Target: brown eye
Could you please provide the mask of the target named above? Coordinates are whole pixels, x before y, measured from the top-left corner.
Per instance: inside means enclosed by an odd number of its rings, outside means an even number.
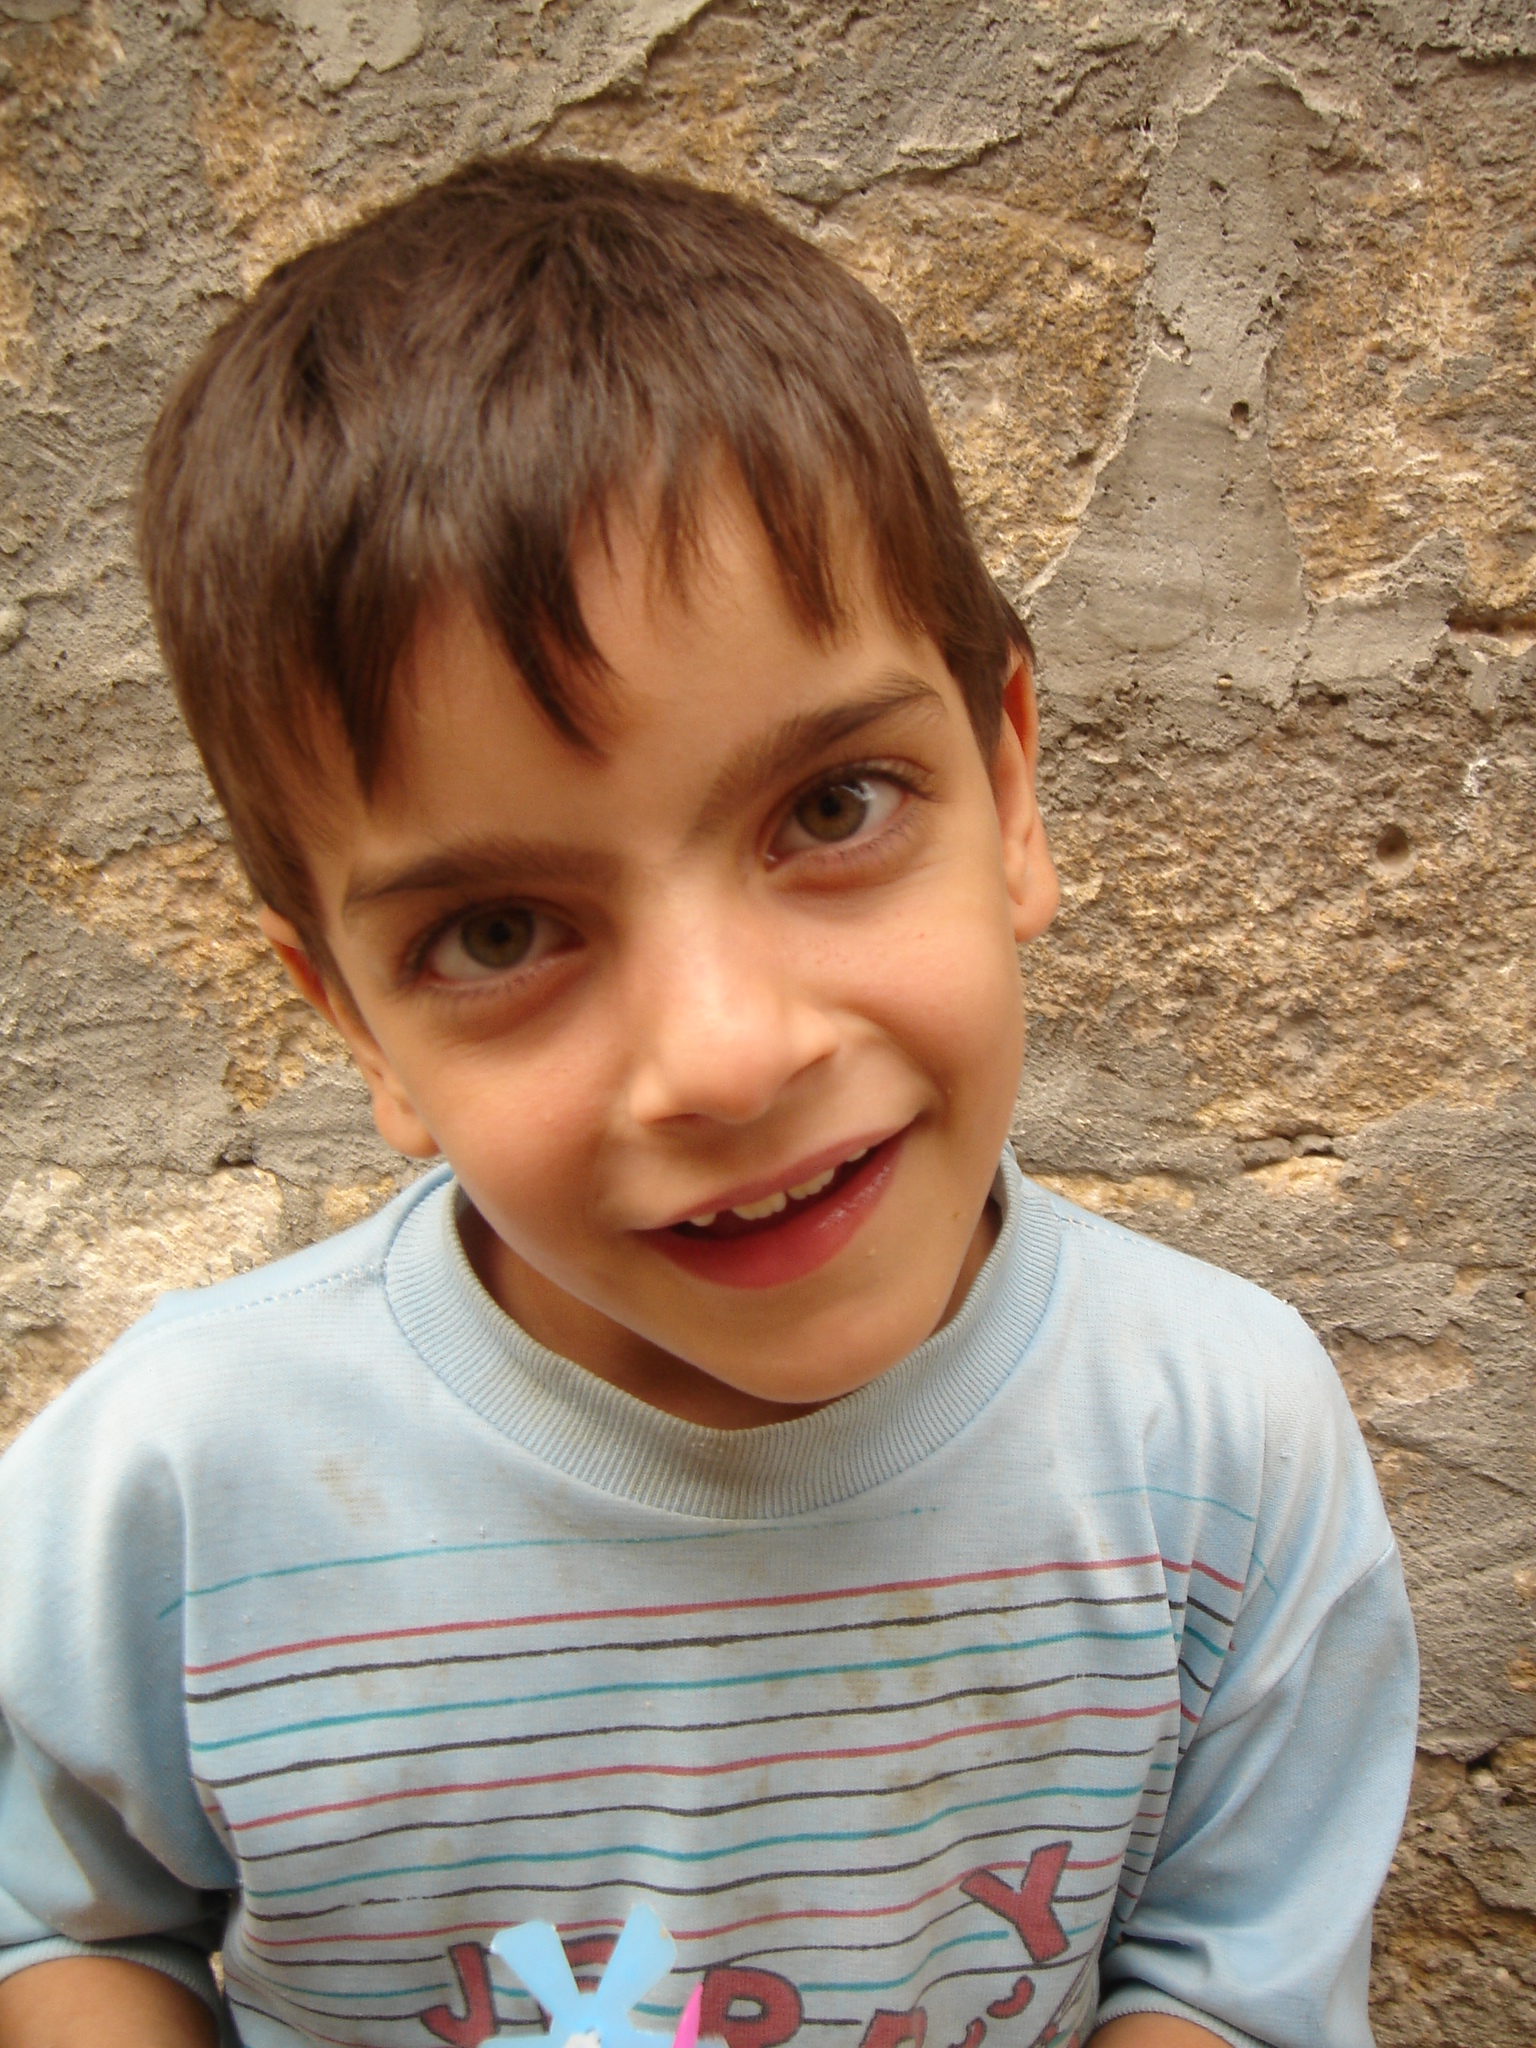
[[[579,935],[559,919],[538,907],[513,904],[468,912],[444,929],[426,951],[421,965],[435,982],[458,987],[478,983],[498,985],[504,980],[509,987],[553,957],[579,948]]]
[[[475,914],[464,920],[456,933],[463,951],[477,966],[494,971],[502,971],[517,966],[525,959],[533,943],[535,926],[533,914],[526,909],[513,907]]]
[[[867,821],[874,799],[874,793],[867,782],[861,780],[825,784],[801,799],[792,812],[793,821],[815,841],[826,844],[836,843],[851,838]]]

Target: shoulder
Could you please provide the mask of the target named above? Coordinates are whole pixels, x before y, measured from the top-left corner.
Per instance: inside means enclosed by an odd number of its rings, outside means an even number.
[[[1283,1406],[1291,1399],[1332,1411],[1343,1396],[1331,1361],[1296,1309],[1252,1281],[1103,1218],[1055,1194],[1045,1192],[1061,1237],[1055,1306],[1087,1348],[1112,1350],[1125,1374],[1150,1374],[1155,1380],[1186,1380],[1192,1387],[1208,1381],[1231,1397],[1255,1396]]]
[[[1296,1310],[1249,1280],[1135,1233],[1052,1194],[1047,1196],[1061,1237],[1057,1273],[1043,1338],[1050,1338],[1096,1458],[1113,1460],[1160,1501],[1159,1521],[1185,1514],[1176,1502],[1216,1501],[1246,1521],[1257,1555],[1277,1571],[1295,1554],[1322,1546],[1345,1575],[1368,1571],[1392,1545],[1368,1453],[1331,1360]]]
[[[0,1503],[14,1488],[36,1486],[61,1462],[77,1473],[83,1461],[153,1461],[159,1452],[175,1462],[213,1428],[265,1427],[296,1399],[311,1397],[329,1374],[348,1370],[360,1352],[378,1360],[398,1341],[384,1286],[390,1252],[407,1220],[446,1188],[447,1169],[424,1176],[365,1222],[285,1258],[198,1290],[168,1293],[50,1405],[0,1460]]]
[[[280,1322],[302,1315],[315,1297],[377,1286],[392,1247],[408,1217],[445,1188],[450,1172],[445,1166],[424,1175],[363,1222],[283,1258],[204,1288],[167,1293],[105,1356],[106,1360],[194,1325],[212,1326],[264,1320]]]

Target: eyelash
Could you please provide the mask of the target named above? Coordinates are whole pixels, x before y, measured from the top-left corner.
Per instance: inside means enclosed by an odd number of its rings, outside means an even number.
[[[411,944],[400,965],[398,983],[404,990],[429,985],[434,993],[456,999],[482,999],[493,994],[504,994],[508,979],[517,974],[532,974],[549,961],[563,957],[564,949],[542,955],[526,968],[508,970],[507,975],[490,975],[482,979],[429,981],[428,963],[435,948],[454,928],[507,907],[503,899],[495,899],[456,907]],[[518,905],[557,923],[566,922],[554,913],[532,905]]]
[[[866,780],[884,782],[921,801],[932,794],[933,778],[910,762],[865,759],[822,771],[795,791],[779,809],[769,841],[778,834],[798,806],[821,789]],[[821,847],[799,849],[776,858],[774,866],[811,860],[819,870],[867,864],[872,856],[878,859],[891,835],[903,831],[909,808],[905,806],[869,840],[860,839],[845,845],[833,842]],[[399,980],[402,987],[420,987],[427,979],[427,962],[440,941],[456,926],[504,907],[502,901],[495,900],[459,906],[434,924],[412,944],[401,964]],[[558,953],[545,955],[528,969],[509,971],[509,975],[459,982],[443,981],[432,984],[434,993],[456,1000],[481,1000],[505,993],[509,977],[534,972],[546,961],[563,957]],[[538,911],[539,915],[554,917],[554,912]]]
[[[819,773],[793,793],[780,810],[769,839],[769,846],[798,806],[821,789],[868,780],[891,784],[907,796],[925,800],[933,794],[933,778],[910,761],[867,760],[843,764]],[[905,805],[872,838],[801,849],[778,857],[774,866],[810,859],[820,868],[867,863],[871,857],[879,858],[892,834],[902,832],[910,825],[909,807]]]

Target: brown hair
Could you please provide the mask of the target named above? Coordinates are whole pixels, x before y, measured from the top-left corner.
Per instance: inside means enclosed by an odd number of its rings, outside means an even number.
[[[734,463],[806,631],[833,636],[847,615],[835,580],[851,506],[892,617],[931,636],[956,679],[985,753],[995,744],[1009,644],[1028,641],[978,556],[898,322],[834,262],[758,209],[725,195],[604,163],[516,154],[476,162],[280,267],[214,336],[168,401],[148,445],[138,535],[157,631],[179,700],[257,892],[324,954],[295,813],[307,799],[299,769],[317,770],[317,719],[340,722],[366,794],[386,757],[390,693],[424,602],[454,584],[468,591],[554,727],[579,746],[601,667],[574,595],[573,538],[626,494],[655,490],[657,542],[674,581],[697,541],[700,507],[720,456]]]

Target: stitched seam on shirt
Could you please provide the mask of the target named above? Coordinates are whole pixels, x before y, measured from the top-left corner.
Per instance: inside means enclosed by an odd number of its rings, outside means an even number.
[[[1075,1227],[1081,1231],[1152,1246],[1167,1252],[1180,1259],[1189,1259],[1194,1256],[1137,1230],[1098,1215],[1048,1191],[1047,1195],[1062,1227]]]
[[[1395,1535],[1390,1533],[1386,1548],[1336,1593],[1316,1623],[1297,1648],[1295,1653],[1267,1687],[1265,1692],[1272,1692],[1283,1683],[1320,1635],[1344,1601],[1386,1564],[1398,1549]],[[1204,1729],[1208,1713],[1227,1668],[1227,1660],[1224,1655],[1221,1670],[1203,1709],[1195,1731],[1190,1738],[1192,1744]],[[1234,1717],[1240,1721],[1251,1708]]]
[[[371,1280],[384,1282],[387,1265],[406,1220],[415,1213],[416,1203],[410,1203],[396,1221],[378,1256],[307,1281],[274,1288],[252,1299],[237,1304],[219,1303],[185,1313],[175,1327],[187,1328],[314,1295],[339,1286],[348,1286]],[[131,1326],[111,1349],[130,1352],[141,1341],[164,1342],[169,1333],[162,1329],[147,1329],[142,1323]],[[192,1299],[203,1290],[187,1290]],[[381,1288],[388,1299],[387,1283]]]
[[[246,1302],[211,1304],[179,1319],[174,1327],[177,1332],[301,1298],[341,1286],[348,1286],[382,1274],[383,1260],[346,1268],[319,1279],[275,1290]],[[114,1348],[119,1355],[130,1354],[145,1343],[163,1345],[172,1333],[164,1327],[150,1328],[141,1323],[129,1330]]]

